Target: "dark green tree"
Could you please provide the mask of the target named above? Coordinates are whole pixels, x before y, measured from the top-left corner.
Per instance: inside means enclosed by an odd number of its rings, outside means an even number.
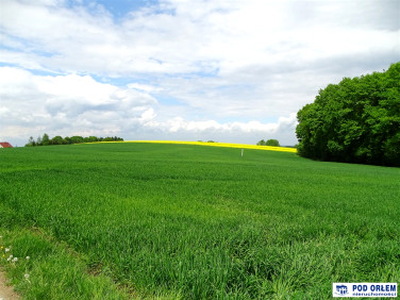
[[[44,134],[42,138],[42,142],[41,144],[45,146],[50,144],[50,140],[48,135],[45,133]]]
[[[56,136],[54,137],[50,140],[50,144],[53,145],[61,145],[66,143],[66,141],[60,136]]]
[[[35,143],[34,139],[31,136],[28,142],[25,146],[29,146],[52,145],[57,145],[72,144],[88,142],[114,141],[124,141],[124,139],[120,137],[115,136],[113,137],[105,137],[107,138],[92,136],[87,137],[77,136],[68,137],[63,138],[60,136],[56,136],[51,139],[50,140],[49,136],[45,133],[42,138],[39,137]]]
[[[70,139],[71,143],[75,144],[78,143],[82,143],[84,142],[84,138],[81,136],[72,136]]]
[[[280,146],[280,144],[278,140],[274,139],[270,139],[266,141],[265,144],[267,146],[281,147]]]
[[[88,138],[88,142],[97,142],[98,140],[99,139],[95,136],[89,136]]]
[[[396,166],[400,166],[400,62],[390,66],[386,72],[369,74],[351,79],[346,77],[338,84],[330,84],[316,96],[314,103],[305,105],[297,114],[299,124],[296,129],[296,134],[299,141],[298,153],[302,156],[320,160],[326,160]]]
[[[265,141],[263,138],[262,140],[261,140],[256,144],[260,146],[264,146],[266,142]]]

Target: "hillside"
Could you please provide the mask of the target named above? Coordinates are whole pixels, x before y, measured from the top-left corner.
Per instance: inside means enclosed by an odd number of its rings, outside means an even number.
[[[1,264],[17,289],[27,298],[65,299],[82,298],[122,299],[130,297],[150,297],[194,299],[238,298],[327,298],[332,296],[332,282],[398,282],[400,259],[400,169],[372,166],[310,161],[293,153],[246,149],[243,158],[238,148],[206,147],[194,145],[135,143],[73,145],[6,149],[0,155],[0,230],[2,253]],[[18,261],[6,260],[12,254]]]

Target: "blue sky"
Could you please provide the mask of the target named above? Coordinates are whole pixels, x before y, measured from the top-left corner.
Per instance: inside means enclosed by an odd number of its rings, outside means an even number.
[[[1,0],[0,7],[0,140],[21,146],[30,138],[47,133],[51,136],[94,135],[100,136],[117,135],[126,139],[209,140],[255,144],[258,140],[274,138],[287,145],[297,144],[295,133],[297,111],[306,104],[313,102],[318,91],[331,83],[337,83],[344,77],[352,77],[385,69],[400,59],[400,2],[396,0],[313,1],[231,0],[200,0],[196,1],[174,0],[109,1],[71,0]]]
[[[153,0],[105,0],[100,0],[95,2],[103,6],[112,14],[114,18],[121,18],[126,16],[129,12],[136,11],[144,7],[148,7],[152,6],[157,5],[158,2]],[[84,5],[89,6],[95,1],[89,0],[83,1]]]

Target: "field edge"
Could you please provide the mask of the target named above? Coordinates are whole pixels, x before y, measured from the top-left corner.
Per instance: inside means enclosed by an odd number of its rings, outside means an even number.
[[[100,142],[82,143],[85,144],[104,144],[109,143],[107,144],[120,143],[137,143],[160,144],[166,144],[189,145],[207,146],[216,147],[233,148],[244,149],[258,150],[275,151],[284,152],[297,153],[297,148],[287,147],[263,146],[257,145],[241,144],[233,143],[211,142],[189,141],[171,141],[167,140],[163,141],[145,140],[130,140],[128,141],[104,141]]]

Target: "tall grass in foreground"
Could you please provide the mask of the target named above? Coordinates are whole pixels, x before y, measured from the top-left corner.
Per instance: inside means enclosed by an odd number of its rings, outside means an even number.
[[[192,299],[249,299],[266,298],[327,299],[332,293],[332,282],[400,282],[400,169],[358,165],[316,162],[303,159],[292,153],[250,150],[241,158],[239,149],[177,145],[124,143],[112,144],[7,149],[0,154],[0,234],[20,257],[30,255],[31,259],[22,269],[2,261],[18,288],[29,298],[91,298],[158,297]],[[30,285],[24,277],[25,272],[30,274]]]

